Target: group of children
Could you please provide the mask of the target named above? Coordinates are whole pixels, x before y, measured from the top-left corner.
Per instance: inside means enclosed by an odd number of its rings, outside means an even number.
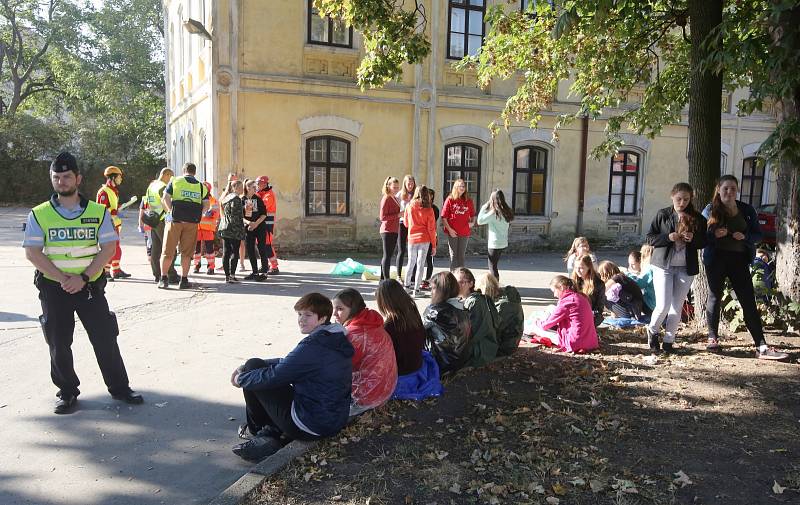
[[[442,394],[440,374],[451,373],[468,366],[483,366],[499,356],[513,353],[522,338],[523,314],[520,295],[513,286],[500,287],[495,277],[488,273],[480,279],[480,290],[471,271],[461,266],[455,273],[441,272],[431,277],[431,303],[420,316],[415,302],[400,283],[393,279],[381,280],[375,294],[378,311],[368,308],[361,294],[353,288],[342,289],[330,300],[320,293],[306,294],[295,305],[300,331],[306,336],[285,358],[266,360],[254,357],[233,371],[231,384],[244,390],[247,422],[239,428],[239,436],[248,440],[234,447],[233,452],[244,459],[256,461],[268,456],[292,439],[311,440],[335,434],[353,417],[383,404],[390,399],[419,399]]]
[[[232,373],[231,384],[244,390],[248,422],[240,427],[240,437],[250,439],[233,448],[233,452],[247,460],[261,460],[292,439],[310,440],[336,434],[351,418],[385,403],[389,398],[418,399],[441,394],[440,374],[451,373],[465,367],[481,367],[499,356],[511,354],[519,346],[525,323],[519,292],[512,285],[501,288],[496,276],[487,272],[478,283],[470,270],[462,266],[430,277],[431,302],[421,316],[411,295],[417,292],[425,249],[408,248],[415,254],[416,281],[411,293],[395,279],[382,279],[376,292],[377,311],[367,308],[361,293],[350,287],[341,291],[331,301],[317,292],[304,296],[295,305],[301,333],[307,335],[286,358],[272,360],[250,359]],[[598,262],[585,237],[576,237],[565,259],[570,276],[558,275],[549,283],[557,304],[534,320],[529,332],[533,341],[577,354],[599,348],[596,327],[604,322],[604,312],[621,319],[645,323],[648,343],[654,352],[673,352],[675,336],[691,283],[699,271],[700,251],[708,274],[710,295],[706,311],[709,329],[707,349],[719,348],[717,336],[722,283],[729,279],[743,310],[760,359],[783,359],[788,356],[767,346],[755,302],[749,267],[755,255],[760,233],[753,208],[735,199],[739,182],[731,176],[721,177],[713,202],[701,214],[692,207],[693,189],[687,183],[676,183],[671,192],[672,205],[659,210],[650,226],[643,250],[629,253],[627,273],[611,261]],[[417,244],[415,226],[424,221],[429,243],[435,247],[435,224],[430,223],[430,192],[423,186],[415,190],[412,202],[403,211],[410,244]],[[385,195],[390,198],[395,184],[388,178]],[[410,261],[406,281],[412,278]]]
[[[434,190],[424,185],[417,185],[414,176],[406,175],[401,185],[398,179],[391,176],[386,178],[382,187],[382,197],[379,209],[380,230],[383,252],[381,263],[381,279],[389,279],[391,259],[397,249],[397,274],[414,298],[421,295],[421,290],[429,290],[433,267],[433,258],[437,249],[437,222],[441,219],[441,226],[447,238],[450,260],[450,272],[465,265],[465,252],[475,224],[487,226],[487,259],[490,272],[499,280],[498,263],[502,253],[508,247],[508,230],[515,213],[506,202],[503,190],[495,189],[476,215],[474,203],[467,191],[466,180],[458,179],[453,182],[452,189],[445,199],[441,213],[434,202],[435,194]],[[405,279],[402,274],[406,253],[408,257]],[[423,267],[426,271],[423,277]]]
[[[736,200],[739,180],[726,174],[718,182],[713,201],[699,214],[692,205],[694,191],[690,185],[682,182],[675,185],[670,192],[671,205],[658,211],[649,228],[645,246],[629,254],[627,274],[611,260],[598,263],[585,237],[576,237],[565,259],[570,277],[557,276],[550,285],[560,303],[535,319],[529,330],[535,341],[577,352],[590,351],[598,346],[595,328],[604,322],[604,310],[623,322],[645,324],[648,344],[654,353],[674,351],[675,336],[683,315],[694,311],[687,301],[694,277],[699,273],[700,254],[708,276],[709,297],[705,312],[709,332],[707,350],[719,349],[718,331],[723,287],[726,280],[730,283],[743,312],[746,325],[755,343],[757,359],[784,360],[788,355],[768,346],[765,340],[760,315],[757,308],[750,267],[752,263],[769,275],[768,265],[755,247],[761,237],[756,212],[749,204]]]

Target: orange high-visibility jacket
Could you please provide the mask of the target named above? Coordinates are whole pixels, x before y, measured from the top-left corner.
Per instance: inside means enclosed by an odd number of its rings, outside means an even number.
[[[266,224],[274,224],[275,220],[277,204],[276,203],[276,199],[272,188],[260,191],[256,194],[261,198],[265,205],[267,216],[265,220]]]
[[[220,219],[220,213],[218,201],[213,196],[209,194],[209,204],[210,202],[209,210],[211,215],[207,217],[204,212],[198,225],[198,230],[209,231],[214,232],[216,229]]]

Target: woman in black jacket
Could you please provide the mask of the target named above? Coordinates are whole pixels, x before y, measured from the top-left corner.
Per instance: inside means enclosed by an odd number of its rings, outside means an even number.
[[[644,303],[642,291],[634,281],[622,273],[618,266],[614,263],[610,261],[602,261],[598,266],[597,272],[601,279],[605,285],[606,292],[605,297],[605,307],[609,310],[613,312],[615,317],[639,320],[642,319]]]
[[[472,330],[468,312],[464,309],[464,305],[458,298],[459,286],[455,277],[449,272],[439,272],[431,278],[431,304],[425,309],[422,318],[427,334],[427,348],[436,360],[442,374],[456,371],[463,367],[472,354]]]
[[[731,175],[724,175],[719,180],[712,203],[702,212],[708,219],[707,243],[703,253],[703,261],[708,276],[709,296],[706,314],[709,333],[707,349],[719,349],[718,332],[722,293],[725,279],[728,279],[742,308],[746,326],[751,334],[757,349],[756,354],[759,359],[785,359],[787,354],[775,351],[767,345],[764,337],[760,314],[757,308],[749,266],[755,256],[756,244],[760,241],[762,236],[755,209],[751,206],[736,199],[739,188],[737,178]]]
[[[656,352],[660,351],[659,336],[661,325],[665,323],[665,332],[663,338],[663,350],[668,353],[672,351],[676,331],[680,322],[683,305],[693,281],[694,276],[699,273],[698,250],[705,246],[707,225],[706,219],[695,210],[692,204],[694,193],[693,188],[684,181],[673,186],[671,193],[672,206],[659,210],[652,222],[647,235],[647,243],[654,247],[650,261],[656,302],[649,324],[646,329],[649,347]]]

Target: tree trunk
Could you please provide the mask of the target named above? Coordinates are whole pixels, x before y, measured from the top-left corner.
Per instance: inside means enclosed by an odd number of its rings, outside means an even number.
[[[701,211],[711,200],[716,182],[720,174],[722,93],[722,75],[707,71],[701,71],[701,63],[708,53],[703,44],[706,38],[722,21],[723,0],[689,0],[688,7],[690,30],[690,79],[688,125],[689,149],[688,153],[689,171],[688,178],[695,191],[694,205]],[[695,313],[695,329],[705,328],[705,309],[708,298],[708,287],[705,272],[701,264],[701,269],[693,284],[693,290]]]
[[[776,280],[778,288],[783,295],[794,302],[800,302],[800,200],[800,189],[798,191],[800,160],[789,154],[782,156],[778,163],[776,215],[777,213],[776,234],[777,251],[776,260]],[[777,109],[779,123],[797,121],[800,104],[800,88],[794,87],[788,96],[780,97]],[[796,6],[784,12],[775,20],[775,29],[771,32],[775,44],[781,44],[781,35],[795,29],[800,18],[800,6]],[[796,45],[799,39],[795,37],[791,39]],[[794,49],[800,51],[800,46]]]
[[[800,211],[798,201],[798,165],[785,157],[779,161],[777,182],[778,192],[776,210],[777,218],[776,229],[777,233],[776,280],[778,288],[783,295],[795,302],[800,302],[800,237],[798,230],[800,223]]]

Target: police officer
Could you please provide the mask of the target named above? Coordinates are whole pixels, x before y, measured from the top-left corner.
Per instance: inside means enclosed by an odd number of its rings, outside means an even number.
[[[75,158],[69,153],[63,152],[51,163],[50,176],[55,193],[50,200],[33,208],[28,217],[24,241],[26,257],[36,268],[34,283],[38,289],[43,313],[39,318],[49,348],[52,380],[59,389],[54,411],[57,415],[71,413],[76,405],[80,382],[74,370],[71,346],[74,332],[74,314],[77,312],[92,345],[106,385],[113,398],[131,404],[143,403],[142,396],[132,391],[117,342],[118,328],[116,317],[110,310],[104,293],[106,282],[102,269],[115,252],[118,237],[108,212],[103,205],[86,199],[76,191],[82,179]]]
[[[195,249],[197,234],[197,226],[200,222],[202,215],[210,211],[209,190],[195,178],[196,166],[192,163],[186,163],[183,167],[184,175],[173,178],[167,185],[162,195],[161,204],[168,213],[166,220],[164,247],[162,254],[161,279],[158,285],[159,289],[166,289],[170,286],[166,272],[174,260],[177,246],[181,254],[181,262],[182,274],[178,289],[189,289],[191,285],[188,280],[188,275]]]
[[[161,280],[161,264],[165,230],[165,222],[166,212],[162,205],[161,201],[164,191],[174,174],[170,168],[166,167],[161,169],[157,178],[150,183],[146,192],[145,199],[147,210],[158,218],[158,224],[151,223],[151,251],[150,258],[151,268],[156,284]],[[180,280],[173,264],[169,264],[168,277],[170,283],[178,283]],[[143,228],[145,224],[143,220],[145,210],[139,215],[139,226]]]

